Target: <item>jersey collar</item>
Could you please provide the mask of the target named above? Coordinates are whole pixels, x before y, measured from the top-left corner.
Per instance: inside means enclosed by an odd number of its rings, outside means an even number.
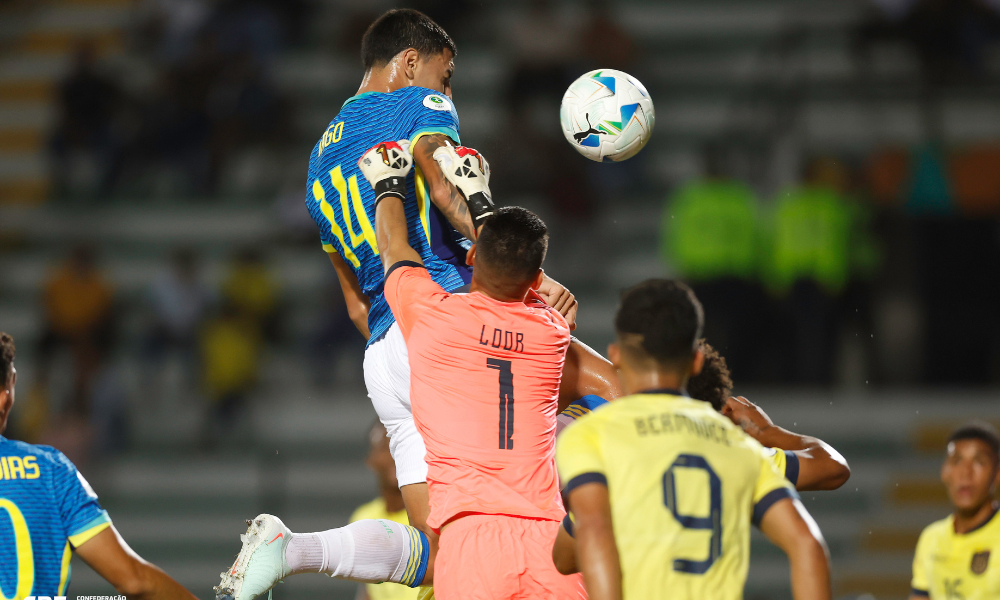
[[[378,93],[373,91],[367,91],[369,92],[364,92],[360,94],[355,95],[347,99],[342,106],[342,108],[348,104],[366,97]]]
[[[965,532],[961,534],[955,534],[958,535],[963,535],[963,536],[971,534],[976,531],[981,529],[990,523],[996,516],[1000,511],[997,505],[994,501],[993,506],[994,509],[991,515],[980,524]],[[952,526],[953,533],[954,531],[954,523]]]

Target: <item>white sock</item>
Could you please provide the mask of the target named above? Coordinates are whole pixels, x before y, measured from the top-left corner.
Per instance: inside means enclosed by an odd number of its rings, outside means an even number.
[[[317,573],[322,572],[323,568],[327,561],[322,540],[318,533],[305,533],[303,534],[293,534],[285,550],[285,559],[293,574],[312,572]]]
[[[299,572],[323,572],[335,577],[368,583],[395,582],[413,586],[419,584],[426,567],[426,538],[414,528],[391,521],[370,519],[356,522],[344,527],[311,534],[294,534],[286,549],[285,559],[292,570]]]

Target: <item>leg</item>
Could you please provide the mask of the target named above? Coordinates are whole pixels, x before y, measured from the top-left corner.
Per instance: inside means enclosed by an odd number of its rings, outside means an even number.
[[[440,542],[440,558],[435,579],[434,592],[437,600],[514,600],[519,597],[520,575],[526,570],[525,556],[521,535],[524,531],[519,526],[525,519],[492,515],[473,515],[460,518],[448,524],[442,531]]]

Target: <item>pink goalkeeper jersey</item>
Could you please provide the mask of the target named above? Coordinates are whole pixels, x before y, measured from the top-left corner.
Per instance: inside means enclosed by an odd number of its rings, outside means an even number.
[[[515,303],[498,301],[481,293],[449,294],[433,281],[425,268],[404,261],[393,266],[385,280],[385,296],[407,342],[411,375],[411,402],[415,423],[425,442],[430,502],[429,525],[437,531],[450,520],[469,514],[497,514],[558,521],[564,514],[554,457],[557,406],[562,370],[570,340],[570,330],[560,313],[541,302]]]

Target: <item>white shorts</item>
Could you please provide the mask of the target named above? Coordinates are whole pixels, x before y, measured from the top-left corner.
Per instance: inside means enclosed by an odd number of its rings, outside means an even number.
[[[399,486],[425,482],[427,475],[424,443],[414,423],[410,402],[410,372],[406,344],[398,325],[394,323],[384,336],[366,349],[364,361],[364,375],[368,394],[376,411],[390,438],[390,451],[395,462]]]

